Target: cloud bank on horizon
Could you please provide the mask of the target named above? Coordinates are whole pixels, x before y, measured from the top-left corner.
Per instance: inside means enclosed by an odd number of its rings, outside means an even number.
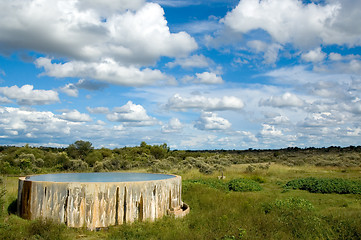
[[[350,0],[243,0],[237,2],[229,0],[196,1],[182,0],[68,0],[16,0],[0,2],[0,135],[0,145],[66,146],[79,139],[90,141],[97,147],[118,147],[138,145],[142,141],[152,144],[167,143],[172,149],[226,149],[310,147],[359,145],[361,138],[361,23],[361,2]]]

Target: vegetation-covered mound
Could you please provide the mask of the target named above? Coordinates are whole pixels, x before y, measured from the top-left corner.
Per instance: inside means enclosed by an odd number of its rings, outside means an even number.
[[[313,193],[327,193],[350,194],[361,194],[361,181],[356,181],[347,179],[335,178],[318,178],[310,177],[308,178],[301,178],[292,180],[286,183],[285,188],[298,189],[302,190],[306,190]]]
[[[228,184],[229,189],[233,191],[242,192],[247,192],[258,191],[262,190],[262,188],[259,183],[250,179],[246,179],[242,178],[241,179],[237,179],[231,180]]]

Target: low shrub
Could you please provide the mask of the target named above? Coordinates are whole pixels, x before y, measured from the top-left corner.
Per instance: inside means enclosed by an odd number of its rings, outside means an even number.
[[[79,159],[77,160],[70,160],[69,165],[69,170],[74,171],[84,171],[88,169],[88,164],[85,162]]]
[[[275,211],[285,212],[286,211],[311,211],[315,208],[314,207],[310,201],[301,198],[295,197],[291,197],[281,200],[277,200],[273,203],[267,204],[264,205],[264,209],[265,213],[269,213]]]
[[[13,166],[8,162],[1,161],[1,158],[0,160],[0,174],[19,174],[21,173],[21,169],[19,167]]]
[[[103,162],[102,161],[103,165],[103,166],[106,171],[115,171],[120,169],[121,167],[121,163],[119,159],[113,158],[107,157],[109,158],[105,158]]]
[[[156,173],[169,171],[173,166],[173,164],[167,160],[155,160],[150,169],[152,173],[153,172]]]
[[[311,177],[307,178],[294,179],[288,182],[284,186],[284,188],[289,189],[295,189],[306,190],[313,193],[327,193],[350,194],[361,194],[361,181],[355,181],[346,179],[336,178],[318,178]]]
[[[104,166],[102,162],[97,162],[99,161],[95,162],[94,166],[93,167],[93,171],[96,172],[103,172],[104,170]]]
[[[199,172],[205,174],[209,175],[213,173],[214,172],[214,168],[211,166],[205,163],[199,166]]]
[[[247,173],[251,173],[255,171],[256,169],[257,168],[253,165],[248,165],[245,171]]]
[[[246,179],[240,178],[242,179],[235,179],[231,180],[228,184],[229,190],[241,192],[258,191],[262,190],[262,188],[259,183],[250,179]]]

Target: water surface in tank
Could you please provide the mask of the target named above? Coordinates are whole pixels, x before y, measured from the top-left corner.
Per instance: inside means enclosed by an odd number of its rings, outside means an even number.
[[[36,175],[27,177],[26,179],[32,181],[60,182],[129,182],[150,181],[168,179],[177,177],[173,175],[162,174],[140,173],[131,173],[109,172],[103,172],[101,173],[68,173],[52,174]]]

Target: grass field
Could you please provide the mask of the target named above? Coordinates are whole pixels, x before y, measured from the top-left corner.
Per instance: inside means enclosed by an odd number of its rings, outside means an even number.
[[[183,191],[182,200],[191,206],[191,213],[182,219],[176,219],[169,217],[165,217],[154,222],[138,222],[131,225],[114,226],[97,232],[91,232],[84,229],[74,229],[68,228],[63,225],[47,221],[30,221],[22,219],[13,214],[8,214],[8,210],[17,198],[17,178],[3,176],[3,185],[6,189],[5,202],[2,207],[3,211],[0,221],[0,239],[174,239],[319,239],[361,239],[361,194],[332,194],[312,193],[302,190],[292,190],[283,187],[288,181],[299,178],[313,177],[320,178],[340,178],[361,181],[361,168],[321,167],[304,165],[290,167],[278,164],[272,164],[266,168],[257,167],[251,171],[247,170],[249,164],[240,164],[227,167],[223,173],[227,178],[223,180],[218,180],[219,172],[208,175],[201,174],[198,170],[192,170],[181,172],[174,170],[168,172],[180,174],[183,179]],[[229,180],[243,178],[252,180],[261,184],[262,190],[253,192],[239,192],[229,191],[226,186]]]

